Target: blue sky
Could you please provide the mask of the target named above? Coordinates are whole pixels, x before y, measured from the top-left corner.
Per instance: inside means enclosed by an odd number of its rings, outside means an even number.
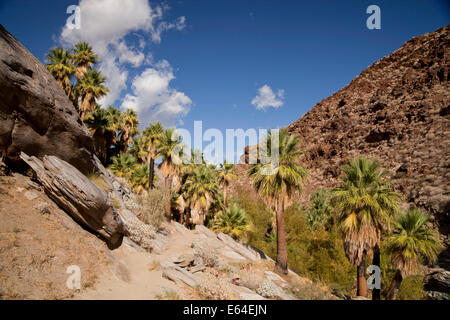
[[[426,33],[449,24],[450,9],[447,1],[422,0],[386,1],[337,1],[201,0],[168,1],[162,2],[142,0],[80,0],[82,11],[82,31],[76,34],[68,30],[62,32],[68,16],[66,9],[69,5],[78,4],[78,0],[1,0],[0,5],[0,22],[42,62],[49,48],[62,43],[67,45],[81,39],[91,41],[108,63],[102,66],[115,93],[105,102],[121,107],[129,106],[137,108],[144,123],[157,119],[189,129],[193,127],[194,120],[203,120],[203,128],[262,128],[286,126],[298,119],[318,102],[342,88],[368,66],[395,50],[412,37]],[[376,3],[381,9],[381,30],[366,29],[366,7]],[[266,85],[262,101],[268,98],[277,106],[257,110],[255,100],[260,88]]]

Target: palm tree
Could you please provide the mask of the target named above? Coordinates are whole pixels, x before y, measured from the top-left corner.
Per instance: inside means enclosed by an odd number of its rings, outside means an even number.
[[[74,50],[73,59],[73,63],[76,65],[75,76],[78,82],[85,77],[89,70],[97,63],[99,59],[97,55],[93,51],[92,47],[86,42],[81,42],[76,44]]]
[[[191,217],[194,224],[199,225],[204,225],[205,220],[213,199],[217,196],[218,190],[217,180],[212,170],[206,166],[200,165],[187,179],[183,187],[183,192],[187,201],[188,206],[190,207]]]
[[[66,50],[61,47],[51,48],[49,55],[48,53],[46,57],[47,63],[46,68],[52,75],[56,80],[62,89],[63,89],[69,98],[71,95],[72,89],[72,85],[71,78],[75,71],[75,68],[72,62],[72,56],[70,50]]]
[[[138,136],[134,138],[131,146],[128,151],[128,152],[134,156],[139,164],[141,164],[146,163],[148,156],[148,151],[145,137],[141,136]]]
[[[390,286],[386,298],[388,300],[392,300],[396,298],[402,279],[407,276],[416,273],[419,267],[421,258],[430,261],[435,260],[440,248],[440,243],[438,239],[437,234],[427,227],[428,216],[424,214],[418,209],[412,209],[400,215],[394,223],[394,227],[392,235],[388,238],[387,245],[387,250],[391,255],[391,262],[397,269]]]
[[[299,148],[299,138],[295,135],[288,135],[287,129],[281,129],[279,132],[279,141],[272,141],[276,136],[270,130],[265,142],[271,157],[272,143],[278,143],[279,148],[278,163],[276,169],[272,163],[265,164],[259,163],[251,165],[248,173],[252,181],[254,186],[262,196],[268,205],[272,207],[276,213],[277,241],[277,256],[275,270],[278,274],[288,274],[287,263],[287,248],[284,215],[285,206],[289,203],[296,191],[301,192],[301,184],[308,175],[306,169],[298,163],[299,157],[304,153]]]
[[[148,151],[147,149],[148,155],[147,164],[149,167],[149,189],[153,189],[154,185],[153,177],[155,176],[154,165],[158,153],[157,150],[157,145],[158,145],[164,130],[162,124],[158,121],[157,121],[144,130],[144,136],[146,137],[147,145]]]
[[[87,112],[93,111],[97,104],[96,100],[104,96],[109,92],[108,88],[104,86],[106,79],[99,71],[95,70],[90,70],[77,84],[77,90],[81,96],[80,115],[82,121],[84,121],[84,116],[85,118]]]
[[[122,115],[121,122],[121,131],[122,131],[119,143],[119,147],[121,154],[127,151],[128,147],[131,143],[134,136],[139,133],[138,127],[139,121],[137,115],[135,111],[131,109],[127,109]]]
[[[94,111],[86,115],[85,121],[93,137],[96,150],[96,153],[103,164],[107,164],[108,160],[109,148],[114,144],[116,133],[115,135],[116,126],[113,121],[108,111],[103,109],[98,105],[97,105]]]
[[[227,190],[232,179],[238,178],[237,177],[233,172],[233,164],[229,163],[225,160],[223,164],[220,165],[219,174],[219,182],[220,184],[223,188],[223,202],[225,208],[227,205]]]
[[[217,216],[214,222],[213,229],[230,235],[237,240],[241,234],[247,229],[248,223],[245,210],[242,209],[235,205],[229,208],[223,213]]]
[[[166,209],[166,214],[168,218],[171,216],[171,203],[172,181],[174,175],[178,173],[180,166],[182,163],[181,158],[184,145],[182,142],[181,137],[173,127],[168,129],[164,130],[157,145],[158,152],[158,156],[162,156],[163,160],[160,166],[163,175],[165,179],[166,194],[168,201]]]
[[[135,167],[136,162],[134,157],[128,154],[122,154],[117,157],[113,157],[112,159],[113,163],[112,164],[109,168],[116,176],[129,178],[131,175]]]
[[[130,182],[131,180],[132,187],[135,192],[139,194],[140,194],[147,191],[145,190],[148,190],[149,179],[149,175],[148,173],[149,169],[147,165],[143,164],[141,164],[134,169],[131,175]]]
[[[397,211],[400,195],[394,192],[392,185],[384,178],[388,174],[388,170],[380,170],[377,162],[363,158],[359,158],[342,167],[344,174],[341,185],[333,190],[331,201],[337,215],[336,219],[343,232],[344,238],[344,249],[347,257],[352,264],[357,266],[357,296],[367,296],[367,287],[365,275],[365,259],[368,254],[374,253],[373,264],[379,266],[379,249],[381,241],[381,233],[388,226],[391,216]],[[379,290],[373,290],[374,299],[379,299]]]

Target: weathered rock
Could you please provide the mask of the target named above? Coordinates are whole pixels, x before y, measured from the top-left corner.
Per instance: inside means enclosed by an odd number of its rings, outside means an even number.
[[[193,288],[195,288],[198,284],[198,280],[192,274],[190,275],[189,276],[179,270],[171,268],[165,268],[162,273],[163,277],[164,277],[176,283],[177,284],[181,284],[183,283]],[[184,269],[179,268],[182,270]]]
[[[30,191],[26,191],[24,194],[24,197],[29,200],[31,201],[37,198],[39,196],[35,193]]]
[[[216,238],[216,234],[209,229],[203,225],[197,225],[195,226],[195,230],[198,234],[199,233],[206,235],[208,237],[212,238]]]
[[[286,282],[285,280],[278,275],[271,271],[265,271],[264,273],[267,278],[272,281],[277,281]]]
[[[192,274],[203,271],[207,268],[202,264],[198,264],[194,266],[190,268],[189,267],[189,272],[193,273]]]
[[[441,292],[446,294],[450,294],[450,272],[440,268],[432,269],[431,272],[424,277],[424,290],[429,291]]]
[[[174,221],[173,224],[173,225],[177,231],[183,234],[189,230],[186,227],[179,223]]]
[[[4,27],[0,25],[0,158],[4,155],[9,164],[14,164],[20,167],[23,163],[20,158],[20,153],[23,152],[41,159],[46,155],[54,155],[68,162],[84,173],[90,173],[96,171],[93,159],[94,145],[91,135],[80,119],[73,105],[63,90],[42,64],[7,31]]]
[[[79,171],[74,167],[66,162],[61,160],[54,156],[44,156],[42,161],[35,157],[30,157],[22,152],[21,157],[35,172],[39,181],[40,181],[49,197],[81,224],[103,237],[111,244],[116,244],[124,233],[122,221],[109,200],[107,194],[94,183],[88,179]]]
[[[248,249],[246,247],[232,239],[231,237],[223,233],[217,234],[217,238],[222,241],[228,246],[235,251],[246,258],[252,260],[250,261],[255,261],[259,260],[259,256],[255,252]]]

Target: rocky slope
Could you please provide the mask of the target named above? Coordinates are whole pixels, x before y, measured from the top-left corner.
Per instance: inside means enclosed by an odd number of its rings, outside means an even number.
[[[388,56],[378,61],[365,70],[346,87],[318,103],[300,119],[288,126],[288,131],[301,135],[306,153],[303,161],[310,173],[310,178],[306,185],[302,200],[307,200],[311,191],[321,188],[331,188],[337,184],[339,177],[341,164],[349,159],[360,156],[370,157],[379,161],[382,166],[389,169],[396,187],[404,196],[406,202],[413,203],[434,214],[435,223],[443,237],[444,241],[449,245],[450,217],[450,189],[450,85],[450,27],[447,26],[433,32],[411,39],[400,48]],[[235,184],[247,185],[250,181],[242,179]],[[240,166],[237,171],[243,173],[245,166]]]

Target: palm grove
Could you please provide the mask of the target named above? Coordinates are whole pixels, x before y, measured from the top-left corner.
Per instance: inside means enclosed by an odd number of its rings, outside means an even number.
[[[401,195],[396,193],[389,180],[388,171],[380,169],[377,162],[364,158],[354,159],[342,167],[343,175],[339,186],[331,190],[320,189],[312,195],[309,205],[301,206],[298,201],[302,185],[309,173],[299,162],[302,154],[299,138],[282,128],[276,136],[279,140],[279,164],[277,168],[260,162],[249,167],[248,174],[261,200],[249,200],[244,191],[229,199],[229,187],[232,180],[237,178],[232,164],[225,162],[219,167],[208,164],[197,150],[191,150],[189,156],[200,161],[182,162],[181,157],[186,149],[174,128],[164,128],[160,122],[151,123],[141,132],[137,115],[133,110],[122,111],[113,106],[103,107],[97,101],[110,91],[105,85],[106,78],[96,69],[99,59],[89,44],[82,42],[68,50],[61,47],[53,48],[47,56],[47,68],[72,102],[93,137],[98,159],[142,197],[157,197],[165,202],[161,210],[167,219],[175,219],[189,227],[198,224],[205,225],[265,250],[276,257],[276,271],[281,274],[288,274],[288,261],[294,270],[332,286],[346,287],[349,294],[352,288],[350,273],[354,272],[356,281],[356,295],[367,296],[366,269],[369,264],[382,266],[384,282],[391,281],[380,290],[372,290],[372,299],[380,299],[382,294],[388,299],[395,299],[405,277],[420,273],[420,266],[433,261],[441,248],[437,236],[428,226],[428,215],[414,208],[403,213],[399,208]],[[156,165],[165,181],[157,185]],[[272,138],[270,131],[266,139],[267,150],[271,150]],[[341,260],[341,267],[332,264],[344,254],[348,261]],[[266,170],[273,170],[272,174],[263,174]]]

